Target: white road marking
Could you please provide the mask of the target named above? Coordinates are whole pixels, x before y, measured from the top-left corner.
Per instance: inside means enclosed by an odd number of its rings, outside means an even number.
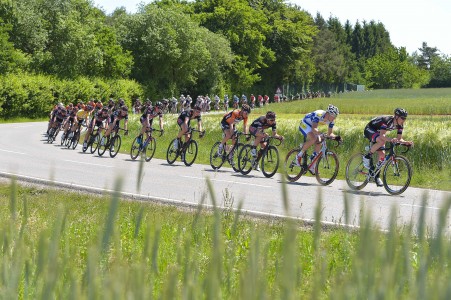
[[[407,206],[412,207],[423,208],[430,209],[439,210],[442,208],[428,206],[424,206],[411,204],[400,204],[400,206]]]
[[[5,152],[17,154],[23,155],[27,155],[28,154],[20,152],[12,151],[8,150],[0,149],[0,151]]]
[[[268,186],[256,184],[242,182],[225,180],[216,179],[212,178],[208,178],[212,181],[223,182],[227,183],[238,184],[254,186],[268,188],[273,188],[272,186]],[[180,175],[180,177],[196,179],[203,180],[207,179],[203,177],[187,176]]]
[[[99,166],[109,168],[113,168],[113,166],[102,165],[100,164],[89,163],[77,161],[69,160],[65,160],[63,161],[70,162],[80,164],[91,165],[95,166]]]

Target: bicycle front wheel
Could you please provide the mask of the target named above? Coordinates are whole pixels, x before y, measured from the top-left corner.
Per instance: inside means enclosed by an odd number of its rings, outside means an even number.
[[[113,158],[118,154],[121,146],[121,138],[119,135],[115,135],[112,139],[110,144],[109,151],[110,157]]]
[[[167,152],[167,161],[169,164],[173,164],[177,158],[178,156],[178,147],[176,148],[175,146],[177,145],[174,143],[178,143],[178,142],[177,138],[176,138],[172,140],[168,147]]]
[[[298,166],[297,163],[297,157],[298,153],[302,150],[300,148],[297,148],[290,150],[286,157],[285,162],[285,175],[288,181],[290,182],[294,182],[298,180],[303,174],[304,170],[302,166]]]
[[[322,154],[317,160],[315,168],[316,178],[318,182],[322,185],[328,185],[334,181],[338,174],[339,168],[339,161],[337,155],[331,151],[327,151],[324,156]]]
[[[384,168],[383,173],[383,180],[384,186],[388,193],[392,195],[398,195],[404,192],[408,187],[410,183],[412,175],[412,170],[409,162],[406,157],[400,156],[395,156],[391,161],[387,162]]]
[[[100,135],[98,134],[95,135],[90,137],[90,142],[91,146],[90,151],[92,155],[98,149],[100,141]]]
[[[346,168],[346,180],[349,187],[354,190],[360,190],[366,186],[369,180],[369,170],[364,167],[362,158],[364,154],[358,153],[352,156],[348,162]]]
[[[220,155],[219,153],[218,155],[219,147],[221,144],[221,142],[216,142],[213,146],[210,152],[210,163],[211,167],[215,170],[217,170],[223,165],[224,161],[223,151],[224,153],[226,149],[222,149],[223,153],[222,151]]]
[[[261,167],[263,175],[268,178],[272,177],[277,172],[279,164],[279,156],[278,149],[274,146],[270,145],[262,157],[262,160]]]
[[[98,155],[101,156],[103,155],[108,148],[109,144],[109,137],[101,136],[99,135],[97,139],[98,139]]]
[[[246,146],[242,147],[240,151],[239,150],[238,161],[239,171],[244,175],[249,174],[252,169],[252,162],[254,158],[251,153],[252,148],[251,145],[244,145]]]
[[[156,148],[156,142],[155,138],[152,137],[151,136],[147,145],[143,151],[143,154],[144,152],[146,162],[148,162],[153,158]]]
[[[194,162],[197,156],[198,150],[198,146],[196,141],[194,140],[190,140],[184,149],[184,164],[187,166],[191,166]]]
[[[140,146],[138,142],[138,137],[135,138],[132,144],[130,152],[131,159],[134,160],[137,158],[140,152]]]

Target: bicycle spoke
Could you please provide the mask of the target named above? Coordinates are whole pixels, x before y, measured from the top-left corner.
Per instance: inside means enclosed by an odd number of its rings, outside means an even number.
[[[383,171],[383,178],[384,186],[388,193],[393,195],[397,195],[402,193],[406,190],[410,183],[412,173],[410,164],[406,158],[401,156],[396,156],[393,161],[389,161],[386,165]]]

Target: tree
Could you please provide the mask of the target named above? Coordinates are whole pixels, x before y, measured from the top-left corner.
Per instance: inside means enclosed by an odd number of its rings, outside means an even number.
[[[417,49],[421,52],[420,53],[419,55],[415,53],[414,56],[416,56],[417,65],[421,68],[425,69],[429,69],[431,68],[432,60],[437,57],[439,56],[437,47],[429,47],[426,42],[422,42],[422,47]]]
[[[428,72],[419,68],[407,59],[407,54],[405,48],[398,49],[393,49],[377,55],[367,60],[365,77],[369,88],[382,88],[386,89],[393,88],[418,88],[425,84],[429,81],[429,77]]]
[[[15,49],[13,43],[9,41],[9,33],[12,27],[12,26],[5,24],[0,17],[0,74],[5,74],[10,72],[19,70],[26,67],[27,61],[25,56],[19,51]]]
[[[427,87],[451,87],[451,58],[447,56],[443,55],[444,56],[433,56],[431,60],[431,68],[430,72],[431,78],[430,82],[427,85]]]

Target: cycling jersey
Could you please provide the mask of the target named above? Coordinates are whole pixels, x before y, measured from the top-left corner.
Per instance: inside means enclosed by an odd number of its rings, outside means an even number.
[[[380,134],[380,130],[393,131],[391,130],[397,129],[397,134],[402,134],[403,130],[403,126],[399,125],[399,124],[395,126],[394,121],[394,116],[380,116],[372,119],[366,126],[364,130],[364,136],[370,140],[372,142],[376,142],[377,136],[378,138]]]
[[[402,134],[403,128],[403,126],[399,125],[399,124],[395,126],[394,121],[394,116],[380,116],[372,119],[367,125],[367,127],[376,131],[384,130],[388,131],[392,131],[396,128],[398,134]]]
[[[80,110],[79,110],[76,115],[77,119],[80,120],[87,119],[90,115],[90,111]]]
[[[250,132],[255,135],[256,130],[258,129],[262,129],[264,130],[271,127],[273,132],[277,131],[276,130],[276,124],[275,120],[272,124],[269,124],[266,118],[266,116],[262,116],[255,120],[254,120],[250,126]]]
[[[180,126],[185,122],[186,118],[189,118],[188,123],[188,128],[190,125],[190,121],[193,119],[197,119],[198,122],[202,121],[201,120],[201,115],[197,116],[198,117],[193,117],[194,113],[194,110],[185,110],[187,111],[183,111],[179,116],[177,120],[177,124]]]
[[[317,124],[323,125],[328,124],[328,127],[333,129],[334,123],[324,119],[325,115],[327,112],[323,110],[317,110],[313,112],[308,114],[303,118],[302,122],[311,127],[312,127],[313,123],[319,123]]]
[[[161,118],[163,117],[163,114],[161,110],[157,113],[155,109],[155,107],[151,107],[153,108],[147,108],[143,115],[140,118],[140,122],[142,123],[149,118],[149,122],[151,126],[153,122],[153,120],[157,116]]]

